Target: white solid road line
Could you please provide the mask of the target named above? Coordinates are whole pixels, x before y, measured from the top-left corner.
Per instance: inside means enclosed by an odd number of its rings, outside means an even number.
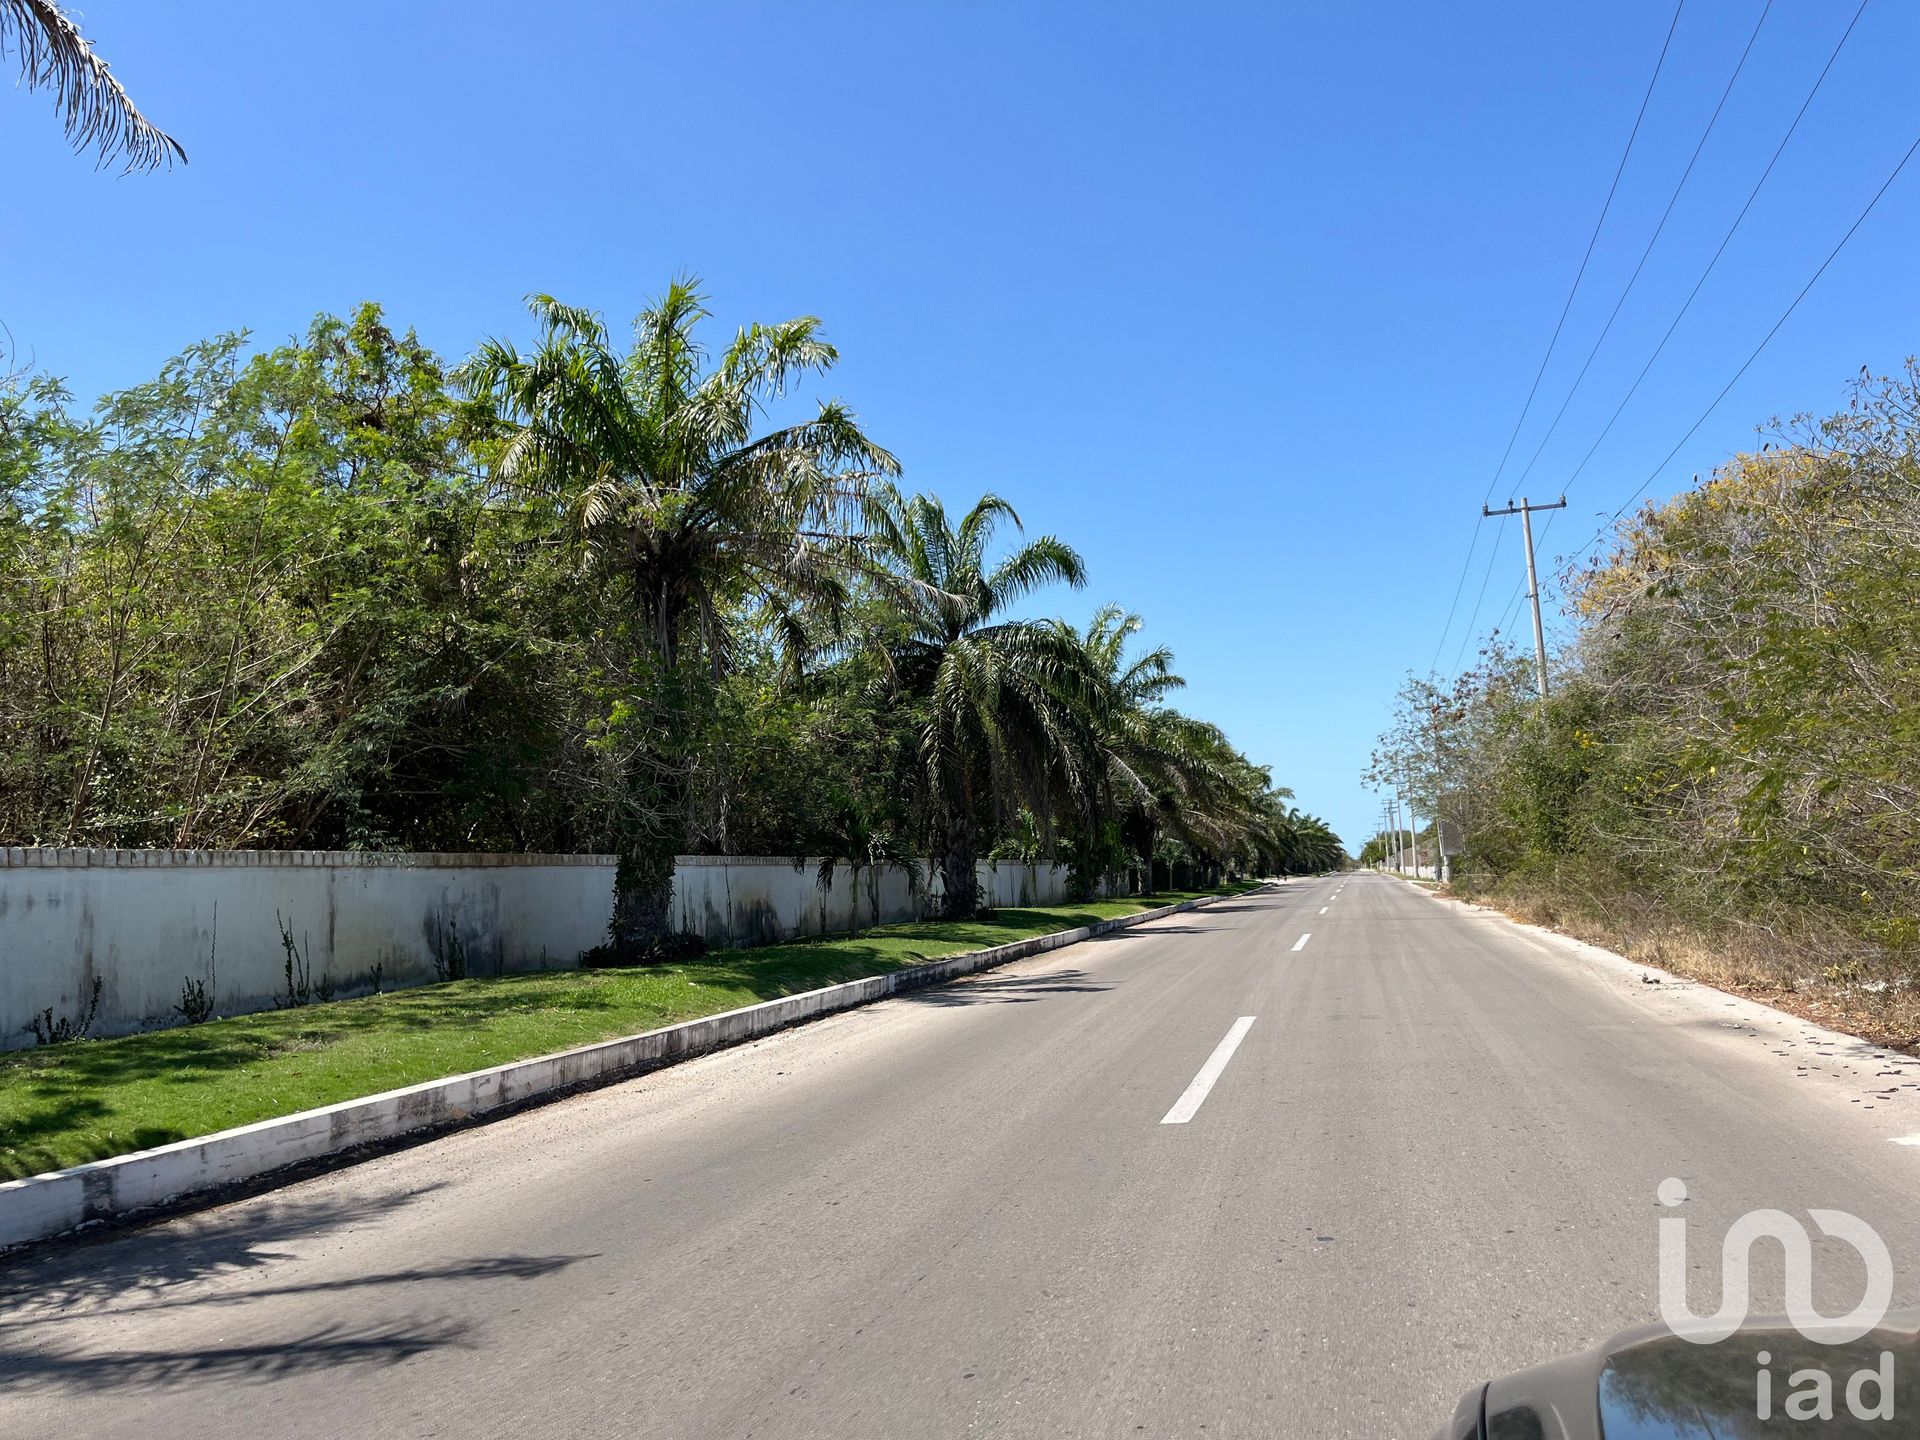
[[[1906,1146],[1920,1146],[1920,1133],[1893,1138],[1890,1143]]]
[[[1300,937],[1291,948],[1293,952],[1299,952],[1305,947],[1311,937],[1311,932],[1307,932]]]
[[[1184,1124],[1191,1120],[1207,1097],[1255,1020],[1255,1016],[1242,1016],[1237,1019],[1189,1085],[1160,1123],[1165,1124]]]

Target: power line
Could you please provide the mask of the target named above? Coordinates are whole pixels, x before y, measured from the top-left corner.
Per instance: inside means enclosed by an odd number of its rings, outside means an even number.
[[[1627,142],[1574,281],[1557,322],[1547,350],[1537,371],[1500,463],[1489,485],[1483,504],[1489,500],[1498,482],[1554,352],[1612,204],[1670,47],[1685,1],[1679,0],[1652,76],[1643,97]]]
[[[1504,531],[1497,530],[1474,607],[1474,618],[1477,619],[1499,551],[1500,542]],[[1454,675],[1458,675],[1466,649],[1474,634],[1471,620],[1464,630],[1451,670]]]
[[[1870,0],[1862,0],[1800,105],[1780,141],[1719,244],[1652,353],[1593,443],[1568,478],[1568,488],[1581,475],[1644,381],[1724,254],[1797,130],[1863,15]],[[1731,380],[1689,430],[1629,498],[1580,548],[1584,551],[1592,545],[1648,487],[1709,416],[1758,356],[1860,225],[1914,153],[1911,149],[1822,265]],[[1543,542],[1557,516],[1550,516],[1541,536]],[[1508,613],[1514,608],[1510,601]]]
[[[1483,499],[1483,506],[1490,500],[1508,461],[1556,347],[1616,194],[1684,8],[1685,0],[1678,0],[1655,67],[1641,102],[1606,197],[1566,300],[1517,420]],[[1470,569],[1484,517],[1475,527],[1443,632],[1436,646],[1435,662],[1449,633],[1465,579]]]
[[[1552,421],[1515,484],[1515,489],[1523,484],[1554,434],[1648,261],[1745,66],[1771,8],[1772,0],[1766,0],[1758,20],[1727,83],[1636,265]]]
[[[1600,538],[1646,490],[1705,422],[1765,349],[1872,212],[1920,148],[1920,138],[1916,138],[1868,203],[1748,357],[1676,444],[1588,541],[1587,545]]]
[[[1436,643],[1436,648],[1429,665],[1429,676],[1435,673],[1439,656],[1451,631],[1453,621],[1465,581],[1469,574],[1479,532],[1486,519],[1483,515],[1477,520],[1471,536],[1467,556],[1462,566],[1443,629]]]
[[[1525,599],[1526,591],[1524,581],[1517,581],[1513,594],[1501,615],[1495,630],[1504,634],[1513,619],[1521,602]],[[1543,539],[1545,530],[1543,526]]]
[[[1865,10],[1869,0],[1862,0],[1858,8],[1797,111],[1795,116],[1716,250],[1660,340],[1623,398],[1566,482],[1568,489],[1581,475],[1636,393],[1714,270],[1774,169]]]

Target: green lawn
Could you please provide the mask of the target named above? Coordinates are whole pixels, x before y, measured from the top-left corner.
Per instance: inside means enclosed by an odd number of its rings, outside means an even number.
[[[223,1019],[196,1026],[0,1055],[0,1179],[10,1179],[141,1149],[424,1081],[626,1035],[839,982],[893,971],[933,958],[1067,929],[1209,892],[1181,892],[1152,897],[1000,912],[992,922],[925,922],[755,949],[716,952],[698,961],[640,969],[533,973],[449,982],[377,996]]]

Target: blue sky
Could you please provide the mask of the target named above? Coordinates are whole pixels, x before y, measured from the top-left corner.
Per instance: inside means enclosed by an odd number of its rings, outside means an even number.
[[[1078,620],[1107,599],[1139,609],[1190,680],[1186,706],[1219,723],[1357,847],[1378,811],[1359,777],[1404,672],[1450,667],[1462,633],[1440,634],[1478,512],[1593,227],[1674,10],[1668,0],[1582,6],[1521,3],[935,5],[348,3],[301,5],[91,0],[82,22],[141,105],[189,149],[184,169],[120,178],[70,154],[45,96],[0,95],[0,314],[19,346],[86,395],[139,380],[191,339],[242,327],[271,342],[368,297],[451,357],[487,334],[523,332],[522,295],[544,290],[624,320],[677,272],[700,275],[723,325],[815,312],[845,357],[829,384],[907,464],[909,481],[957,503],[992,488],[1088,557],[1090,589],[1039,603]],[[1568,549],[1641,483],[1736,370],[1920,132],[1920,6],[1873,0],[1770,181],[1649,379],[1576,484],[1544,551]],[[1525,489],[1557,494],[1670,321],[1856,9],[1852,0],[1778,0],[1658,247]],[[1769,415],[1837,408],[1859,367],[1891,369],[1920,346],[1912,240],[1920,204],[1916,161],[1748,374],[1651,487],[1664,495],[1745,444]],[[1646,242],[1759,14],[1762,0],[1690,0],[1513,469],[1531,455]],[[1478,629],[1514,599],[1521,561],[1507,536]]]

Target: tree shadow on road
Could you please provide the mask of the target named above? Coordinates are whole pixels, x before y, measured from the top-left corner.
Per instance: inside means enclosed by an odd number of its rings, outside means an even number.
[[[380,1220],[443,1187],[437,1185],[380,1194],[313,1197],[278,1197],[200,1214],[140,1230],[56,1244],[11,1263],[0,1285],[0,1322],[102,1308],[128,1298],[153,1298],[202,1281],[259,1269],[292,1256],[280,1246]]]
[[[460,1320],[395,1321],[362,1328],[333,1324],[287,1340],[177,1351],[151,1350],[96,1352],[43,1344],[19,1353],[0,1348],[0,1393],[23,1394],[38,1390],[86,1392],[173,1388],[196,1382],[264,1382],[351,1365],[393,1365],[429,1352],[467,1344],[473,1326]]]
[[[1001,976],[990,978],[961,980],[948,985],[910,992],[896,998],[905,1002],[950,1007],[994,1003],[1031,1003],[1052,994],[1095,993],[1111,989],[1111,985],[1093,983],[1084,971],[1073,969],[1031,976]]]
[[[204,1307],[237,1308],[236,1324],[246,1324],[248,1305],[287,1297],[343,1295],[350,1314],[368,1304],[353,1297],[421,1282],[527,1283],[555,1276],[594,1254],[469,1256],[392,1270],[254,1285],[275,1264],[297,1262],[289,1246],[375,1224],[440,1186],[366,1196],[271,1198],[98,1240],[58,1246],[15,1263],[0,1290],[0,1393],[92,1392],[130,1388],[165,1389],[191,1384],[265,1382],[344,1366],[389,1365],[449,1347],[472,1348],[475,1325],[464,1319],[412,1315],[375,1321],[340,1320],[282,1339],[252,1339],[236,1345],[114,1350],[66,1342],[61,1327],[69,1322],[92,1322],[94,1335],[115,1335],[114,1324],[136,1316]]]

